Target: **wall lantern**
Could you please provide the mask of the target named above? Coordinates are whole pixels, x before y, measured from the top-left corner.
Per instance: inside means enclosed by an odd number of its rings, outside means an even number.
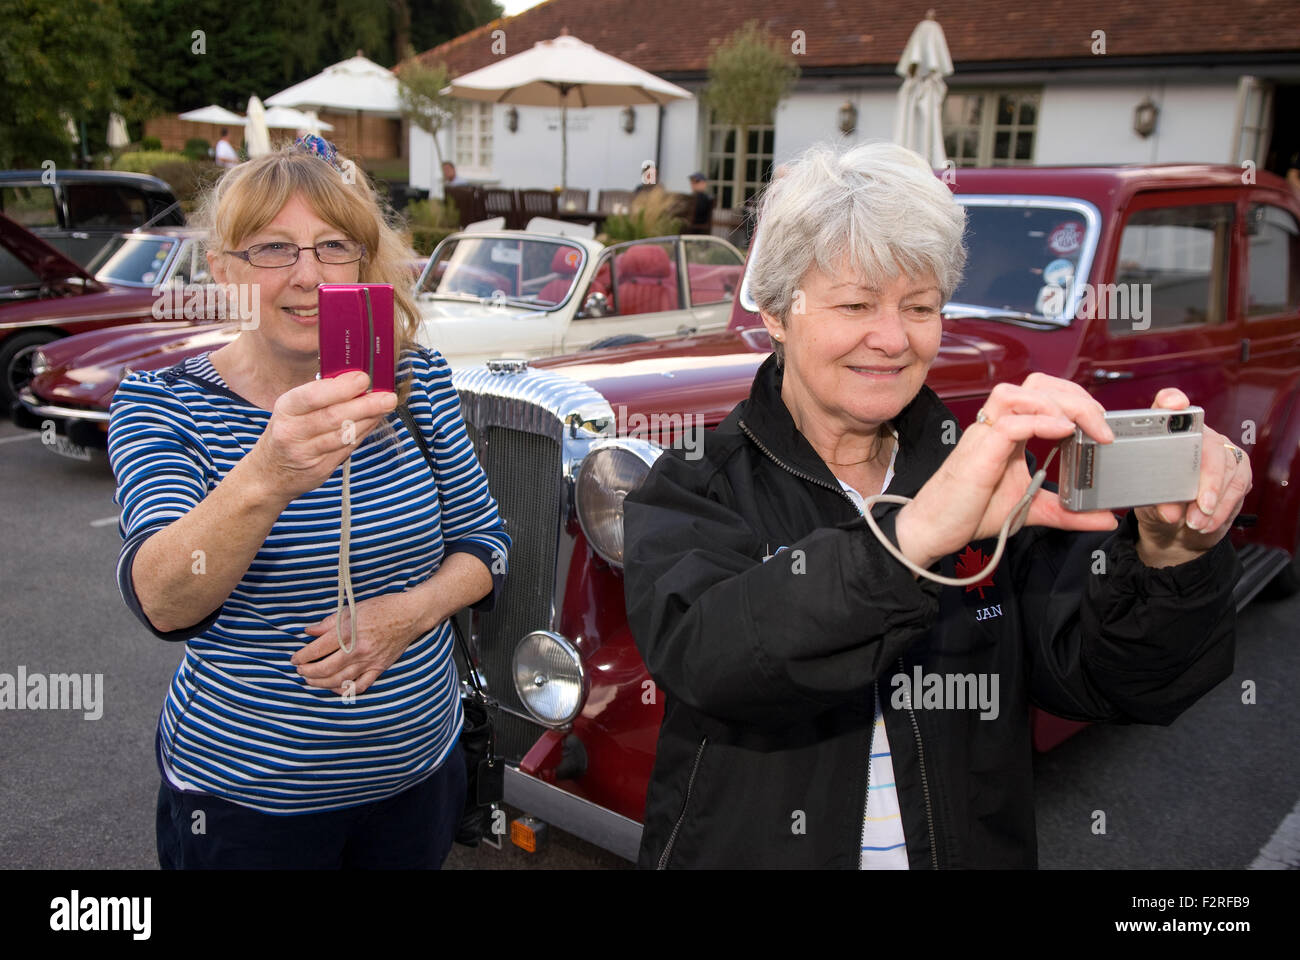
[[[620,122],[622,130],[628,134],[632,134],[635,129],[636,115],[634,110],[631,106],[627,106],[620,112]]]
[[[857,113],[857,108],[847,99],[839,109],[838,114],[838,126],[841,133],[847,136],[853,134],[856,129]]]
[[[1159,110],[1158,106],[1148,97],[1138,104],[1134,111],[1133,128],[1135,133],[1143,138],[1149,137],[1155,131]]]
[[[518,128],[518,112],[515,106],[511,105],[507,110],[505,116],[505,124],[508,131],[512,133],[516,132]]]

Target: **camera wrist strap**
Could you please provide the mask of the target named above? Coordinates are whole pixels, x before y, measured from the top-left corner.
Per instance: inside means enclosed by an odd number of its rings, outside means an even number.
[[[911,498],[898,495],[880,494],[864,498],[863,516],[869,527],[879,541],[893,557],[917,575],[947,586],[966,586],[977,583],[992,574],[1003,555],[1008,538],[1020,530],[1027,516],[1032,501],[1045,479],[1048,467],[1060,448],[1059,443],[1047,457],[1042,466],[1035,472],[1025,493],[1007,516],[999,531],[997,547],[989,561],[979,572],[965,578],[953,578],[933,573],[917,565],[903,554],[899,548],[889,541],[871,514],[871,508],[877,503],[887,503],[906,504],[911,502]]]
[[[338,563],[338,580],[335,629],[340,648],[345,653],[350,653],[357,645],[357,627],[356,604],[350,570],[350,543],[351,523],[350,478],[351,456],[350,452],[343,464],[341,492],[341,521]],[[361,291],[364,299],[367,330],[366,343],[367,373],[373,386],[374,370],[374,325],[370,289],[364,286]],[[350,623],[350,644],[344,642],[341,623],[345,599]]]

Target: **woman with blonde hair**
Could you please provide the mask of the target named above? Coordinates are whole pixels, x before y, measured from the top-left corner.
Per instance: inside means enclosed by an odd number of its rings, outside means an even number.
[[[162,777],[157,808],[157,847],[162,867],[439,868],[464,808],[466,775],[458,739],[463,721],[448,617],[469,603],[489,610],[503,578],[509,540],[465,432],[446,360],[414,342],[417,322],[404,250],[368,183],[325,142],[309,136],[286,150],[249,161],[221,177],[200,210],[209,231],[208,261],[216,282],[251,286],[258,313],[233,342],[162,371],[139,371],[123,380],[111,408],[109,450],[121,509],[118,581],[125,603],[156,637],[186,644],[160,715],[156,751]],[[318,380],[318,284],[357,282],[393,284],[398,362],[398,393],[370,392],[364,372]],[[341,521],[350,504],[350,580],[356,605],[336,614]],[[428,460],[394,409],[406,406],[430,453]],[[344,498],[344,464],[350,464],[351,496]],[[192,829],[198,810],[204,811],[204,830]]]

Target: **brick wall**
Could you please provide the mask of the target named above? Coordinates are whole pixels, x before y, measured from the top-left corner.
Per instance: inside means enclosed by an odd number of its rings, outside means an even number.
[[[327,131],[323,134],[335,143],[344,155],[379,160],[405,158],[407,141],[402,121],[373,115],[322,111],[319,119],[334,125],[334,131]],[[181,151],[187,139],[201,137],[207,139],[210,145],[215,145],[220,135],[220,125],[182,121],[174,114],[151,118],[145,125],[145,135],[159,137],[165,150]],[[244,135],[244,127],[230,126],[228,139],[237,150],[241,147]],[[295,138],[294,130],[271,130],[272,145]],[[359,142],[361,150],[355,148]]]

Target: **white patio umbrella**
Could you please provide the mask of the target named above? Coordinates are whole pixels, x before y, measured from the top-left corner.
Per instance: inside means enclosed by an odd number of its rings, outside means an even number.
[[[354,154],[360,155],[361,119],[364,113],[393,118],[400,116],[400,101],[396,75],[390,70],[366,58],[359,50],[356,56],[329,66],[316,75],[268,97],[266,102],[269,106],[316,110],[349,111],[356,113],[358,142],[351,148]],[[331,125],[317,121],[320,130],[334,129]]]
[[[273,106],[265,110],[265,121],[268,128],[273,129],[283,129],[308,130],[314,133],[323,130],[332,130],[333,126],[318,119],[314,112],[306,112],[283,106]]]
[[[244,117],[218,105],[213,104],[201,108],[185,112],[178,115],[179,119],[191,122],[212,124],[222,126],[244,126],[247,122]]]
[[[904,78],[898,94],[893,141],[922,155],[934,169],[945,167],[947,159],[943,141],[941,110],[947,88],[943,78],[952,75],[954,68],[943,31],[931,12],[914,29],[905,47],[895,72]]]
[[[107,144],[112,149],[120,149],[126,146],[131,142],[124,118],[119,113],[110,113],[107,135]]]
[[[608,54],[566,33],[555,38],[535,43],[532,48],[456,79],[445,91],[458,98],[495,103],[559,108],[561,112],[562,187],[567,187],[567,107],[619,107],[642,104],[663,105],[674,100],[694,98],[690,92]]]
[[[255,96],[250,96],[247,107],[247,127],[245,135],[245,147],[250,158],[267,154],[271,151],[269,131],[266,121],[266,112],[260,100]]]

